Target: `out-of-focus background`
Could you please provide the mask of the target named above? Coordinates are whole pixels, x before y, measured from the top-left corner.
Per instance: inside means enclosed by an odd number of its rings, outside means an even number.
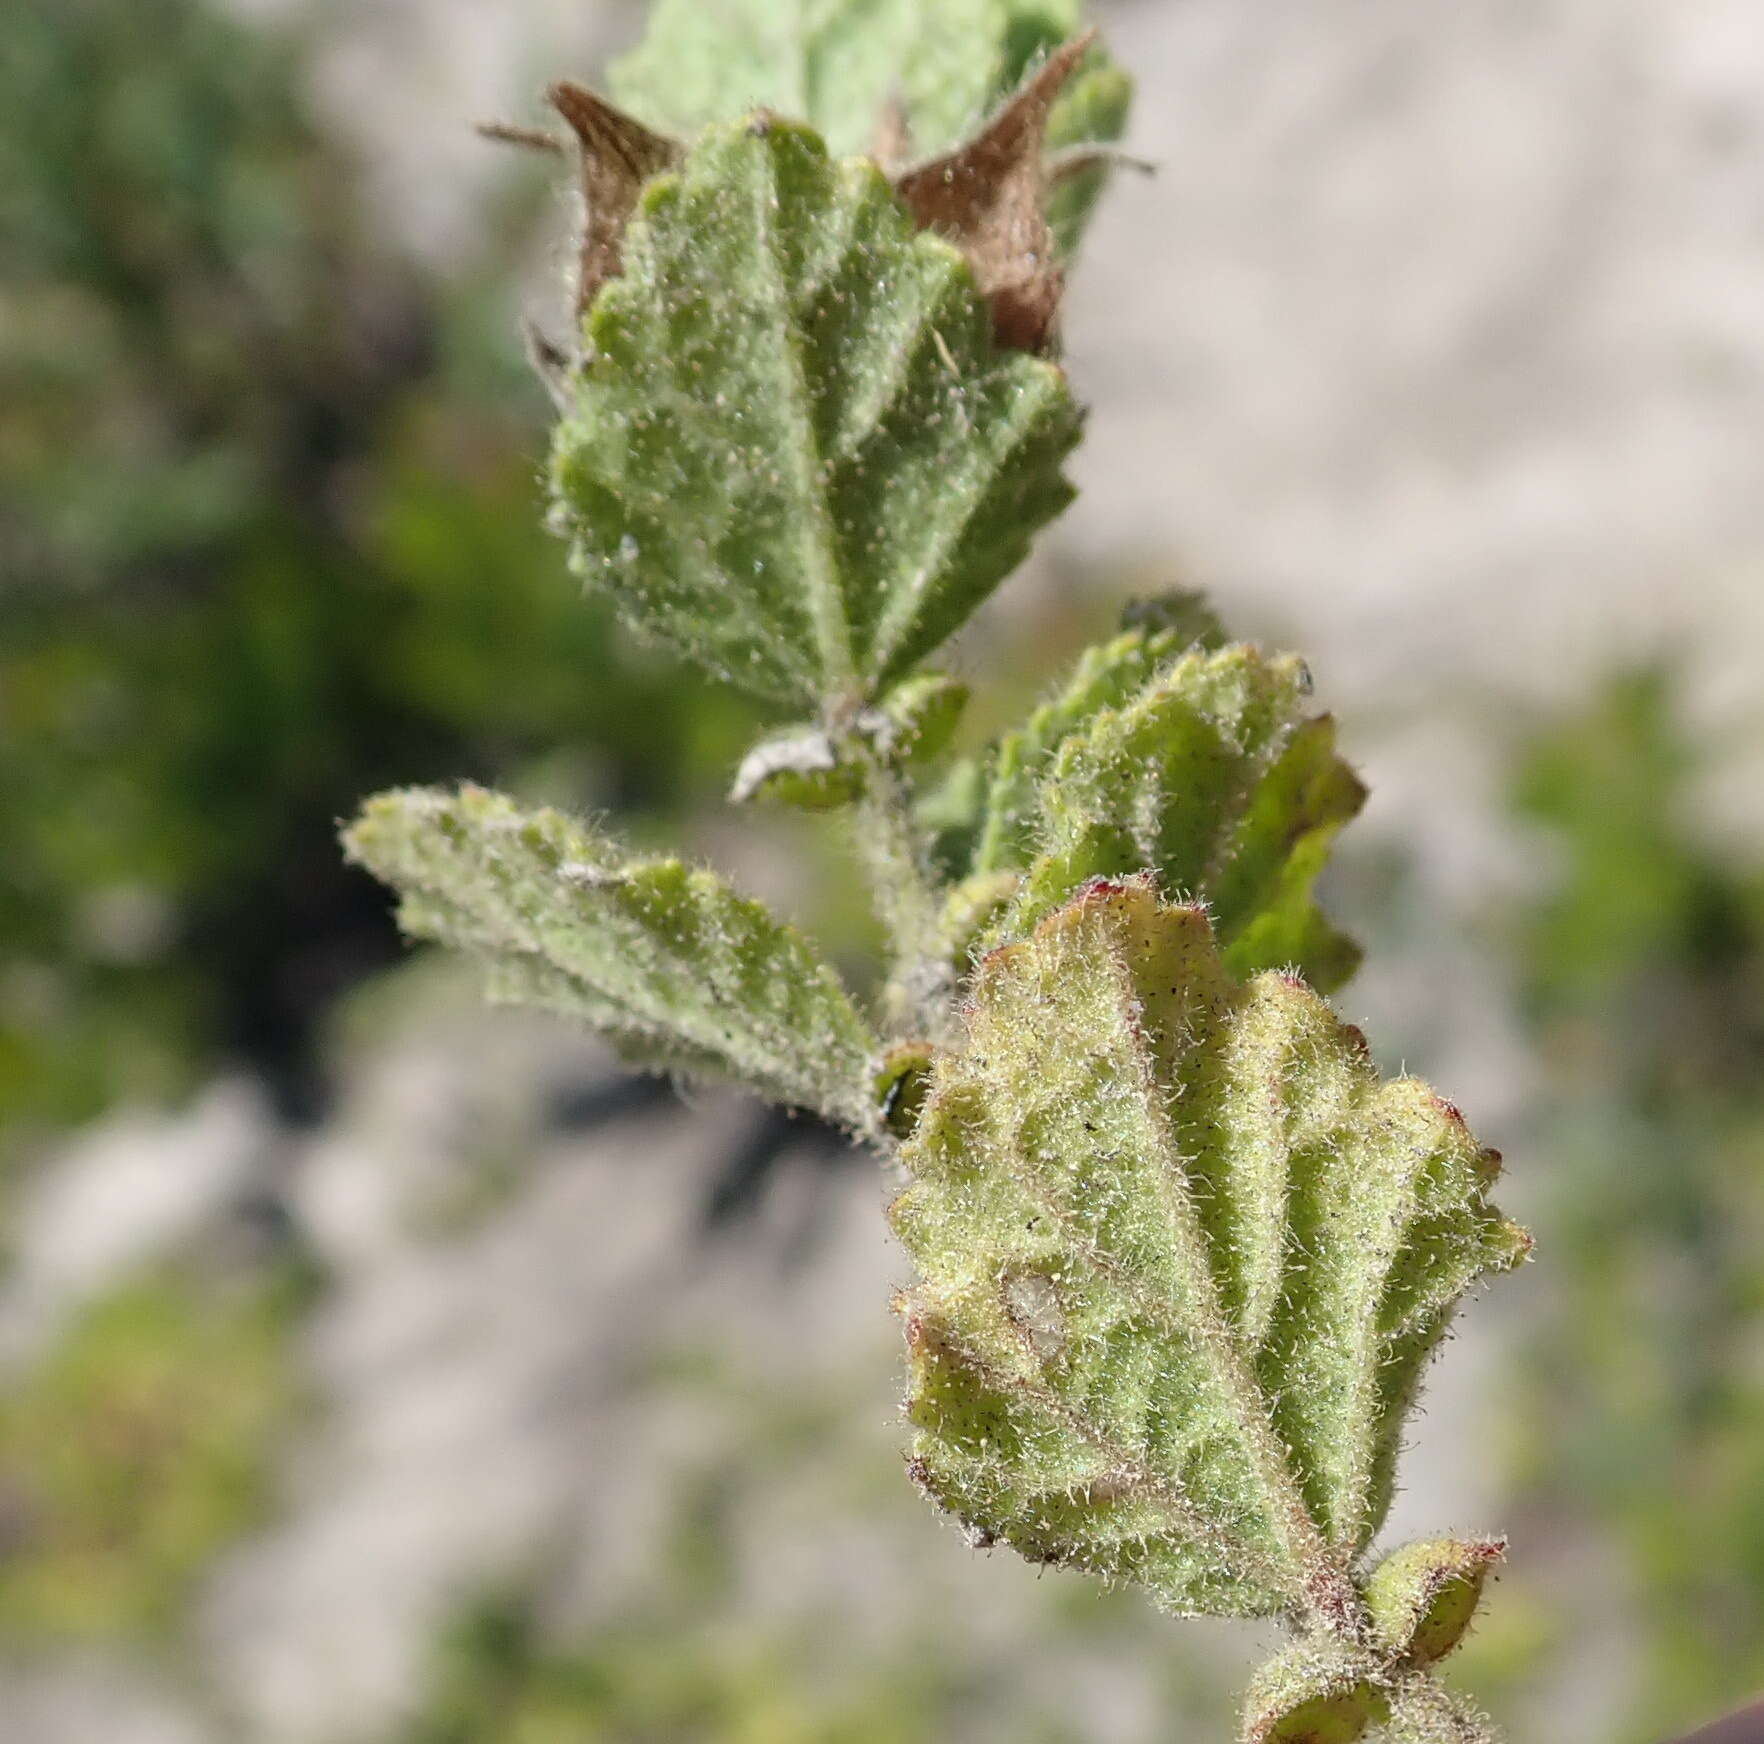
[[[332,825],[378,785],[465,775],[607,815],[638,840],[684,840],[861,953],[862,923],[808,888],[839,851],[805,830],[731,816],[718,797],[757,720],[739,700],[631,645],[577,595],[537,517],[546,404],[518,358],[521,316],[559,319],[566,212],[538,169],[473,139],[474,119],[529,119],[547,77],[592,74],[640,21],[614,0],[10,0],[0,16],[0,1734],[24,1744],[883,1744],[1221,1739],[1253,1634],[1158,1619],[1136,1600],[965,1549],[901,1477],[891,1250],[873,1175],[807,1126],[620,1076],[594,1044],[539,1020],[481,1010],[469,977],[398,945],[380,891],[339,863]],[[1659,1740],[1764,1688],[1764,37],[1754,0],[1115,0],[1098,11],[1141,90],[1132,143],[1158,174],[1117,179],[1069,303],[1069,368],[1094,410],[1075,506],[963,653],[1019,703],[1137,587],[1201,585],[1238,631],[1303,649],[1374,792],[1331,885],[1371,955],[1340,1002],[1397,1062],[1440,1082],[1510,1160],[1506,1202],[1537,1230],[1539,1263],[1476,1306],[1435,1372],[1393,1529],[1507,1527],[1515,1550],[1461,1669],[1523,1744]]]

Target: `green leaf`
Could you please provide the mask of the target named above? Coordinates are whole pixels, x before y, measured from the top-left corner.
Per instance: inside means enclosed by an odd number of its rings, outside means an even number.
[[[1394,1681],[1390,1691],[1390,1718],[1379,1736],[1382,1744],[1498,1744],[1497,1736],[1484,1715],[1462,1696],[1422,1673]]]
[[[1071,500],[1059,466],[1076,440],[1081,418],[1057,367],[1019,353],[995,354],[968,268],[947,242],[915,231],[874,165],[833,161],[805,127],[758,122],[709,133],[678,173],[652,182],[624,242],[625,274],[601,291],[586,325],[587,353],[553,448],[554,518],[585,581],[616,594],[622,614],[734,682],[795,705],[871,700],[947,637],[1023,557],[1033,534]]]
[[[814,811],[832,810],[852,803],[863,791],[864,765],[842,754],[834,734],[819,726],[796,726],[764,739],[749,750],[740,763],[728,797],[734,805],[760,801]]]
[[[878,707],[859,711],[846,735],[836,735],[821,726],[796,726],[760,742],[742,759],[729,796],[733,804],[761,800],[823,811],[854,802],[864,791],[868,759],[864,749],[894,765],[913,764],[933,757],[946,746],[969,699],[967,686],[943,673],[923,672],[904,680]]]
[[[1204,590],[1189,588],[1173,588],[1154,594],[1132,598],[1122,612],[1121,630],[1168,631],[1178,636],[1180,648],[1199,647],[1211,650],[1221,649],[1231,640]]]
[[[959,1046],[936,1062],[929,1099],[903,1155],[913,1181],[890,1215],[923,1280],[903,1302],[912,1356],[913,1473],[930,1495],[965,1521],[975,1541],[1005,1540],[1029,1558],[1143,1583],[1170,1610],[1227,1614],[1299,1613],[1341,1631],[1360,1615],[1348,1572],[1386,1513],[1404,1418],[1459,1296],[1484,1272],[1514,1265],[1529,1240],[1485,1201],[1499,1159],[1476,1143],[1456,1110],[1414,1079],[1380,1081],[1359,1035],[1299,980],[1269,973],[1241,984],[1228,972],[1200,907],[1164,905],[1144,878],[1096,886],[978,965]]]
[[[1023,726],[1002,736],[995,751],[985,805],[985,820],[970,870],[981,874],[1026,867],[1034,857],[1038,824],[1037,787],[1049,759],[1058,748],[1104,710],[1121,707],[1143,687],[1163,663],[1187,645],[1176,632],[1136,628],[1085,651],[1060,692],[1032,713]]]
[[[995,851],[1001,863],[1020,853],[1031,828],[1043,851],[1027,870],[1021,894],[985,940],[991,943],[1022,933],[1089,879],[1151,871],[1167,892],[1208,904],[1229,967],[1238,974],[1295,966],[1326,992],[1344,983],[1358,963],[1358,947],[1327,924],[1312,894],[1336,834],[1364,803],[1364,788],[1335,752],[1333,719],[1305,715],[1309,675],[1295,656],[1270,657],[1247,645],[1192,650],[1167,665],[1124,702],[1118,699],[1155,648],[1155,638],[1136,651],[1123,637],[1086,665],[1043,724],[1036,723],[998,801],[1003,842]],[[1037,767],[1033,824],[1023,816],[1022,767]],[[1069,726],[1051,758],[1044,748]]]
[[[872,152],[887,129],[885,117],[897,103],[911,155],[922,158],[946,150],[975,129],[1018,82],[1035,59],[1081,30],[1083,6],[1072,0],[719,0],[658,0],[641,46],[611,67],[609,81],[615,99],[666,131],[686,136],[761,108],[810,122],[840,155]],[[1055,116],[1054,136],[1061,145],[1117,136],[1100,130],[1124,119],[1093,91]]]
[[[407,789],[374,797],[344,837],[349,856],[401,893],[400,923],[408,933],[462,948],[487,961],[496,996],[557,1011],[602,1031],[644,1063],[738,1080],[781,1102],[813,1109],[859,1133],[873,1128],[869,1082],[880,1047],[833,973],[806,939],[709,873],[669,861],[626,861],[615,846],[552,810],[525,812],[499,795],[468,787],[457,791]]]
[[[899,1138],[911,1137],[929,1089],[933,1051],[927,1043],[909,1041],[890,1048],[873,1080],[873,1094],[885,1128]]]
[[[1274,1657],[1258,1671],[1245,1700],[1243,1744],[1351,1744],[1389,1716],[1389,1698],[1381,1685],[1384,1669],[1374,1656],[1339,1645],[1301,1642]]]
[[[1436,1538],[1404,1545],[1383,1559],[1364,1584],[1375,1642],[1408,1667],[1427,1666],[1448,1655],[1460,1643],[1474,1616],[1488,1572],[1505,1555],[1505,1540]]]
[[[952,761],[937,779],[919,792],[914,803],[914,824],[929,845],[930,858],[941,883],[962,878],[971,862],[983,823],[988,774],[979,757],[965,756]]]

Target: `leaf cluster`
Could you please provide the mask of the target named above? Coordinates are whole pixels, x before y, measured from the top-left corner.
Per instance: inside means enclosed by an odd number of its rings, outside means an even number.
[[[997,742],[951,758],[966,688],[927,667],[1071,497],[1061,469],[1082,421],[1058,355],[1060,128],[1105,124],[1076,100],[1106,62],[1061,6],[747,3],[716,10],[659,5],[647,43],[615,73],[613,101],[554,86],[589,195],[579,336],[547,352],[560,412],[549,471],[553,522],[583,579],[647,635],[796,717],[743,761],[735,795],[844,812],[890,945],[883,987],[864,1000],[806,938],[704,868],[631,854],[604,831],[472,789],[383,794],[346,834],[349,854],[399,890],[405,929],[477,955],[496,995],[574,1015],[645,1065],[733,1080],[836,1121],[898,1162],[910,1182],[890,1213],[920,1279],[901,1299],[911,1357],[912,1475],[979,1542],[1142,1585],[1171,1610],[1286,1617],[1304,1646],[1251,1708],[1250,1737],[1447,1736],[1426,1668],[1463,1633],[1487,1560],[1485,1541],[1433,1541],[1371,1570],[1407,1411],[1461,1295],[1529,1245],[1486,1199],[1499,1164],[1451,1104],[1408,1077],[1386,1082],[1320,994],[1348,980],[1359,953],[1320,910],[1315,887],[1335,837],[1364,801],[1300,660],[1232,641],[1192,595],[1146,603]]]

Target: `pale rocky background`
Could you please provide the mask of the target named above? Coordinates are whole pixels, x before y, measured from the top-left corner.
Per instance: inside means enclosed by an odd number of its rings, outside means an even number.
[[[1069,304],[1069,368],[1095,412],[1077,472],[1085,489],[1025,586],[1056,587],[1082,566],[1156,562],[1207,588],[1242,627],[1304,648],[1374,791],[1362,834],[1413,855],[1439,930],[1357,983],[1347,1007],[1461,1100],[1519,1168],[1511,1196],[1522,1212],[1525,1072],[1468,923],[1535,868],[1496,817],[1490,779],[1508,720],[1525,701],[1568,698],[1623,652],[1681,649],[1704,720],[1734,734],[1757,724],[1764,602],[1764,15],[1751,0],[1123,0],[1101,8],[1113,48],[1141,81],[1132,145],[1158,172],[1119,178]],[[792,1164],[756,1219],[706,1248],[692,1239],[706,1181],[741,1114],[724,1101],[630,1112],[588,1135],[546,1123],[558,1089],[604,1070],[590,1049],[546,1026],[480,1012],[456,988],[352,1067],[339,1116],[319,1134],[281,1133],[249,1083],[218,1083],[176,1117],[120,1116],[45,1161],[0,1299],[0,1357],[21,1362],[104,1283],[179,1245],[259,1183],[278,1181],[335,1280],[303,1353],[324,1409],[287,1461],[285,1508],[271,1527],[224,1559],[201,1604],[197,1674],[79,1658],[2,1674],[0,1705],[19,1744],[343,1744],[384,1734],[406,1708],[433,1630],[460,1598],[544,1553],[580,1563],[568,1586],[584,1618],[603,1614],[644,1543],[669,1472],[719,1429],[638,1385],[642,1362],[672,1348],[716,1351],[761,1401],[801,1364],[851,1403],[852,1429],[815,1478],[867,1462],[878,1494],[894,1483],[889,1289],[901,1279],[870,1177]],[[374,162],[386,220],[444,259],[502,166],[465,129],[477,117],[530,114],[537,85],[629,37],[635,10],[559,0],[360,0],[312,81],[327,114]],[[892,1600],[910,1581],[975,1656],[1018,1665],[1052,1704],[1082,1706],[1097,1741],[1179,1736],[1157,1625],[1090,1656],[1057,1645],[1042,1584],[1004,1559],[978,1557],[909,1507],[866,1529],[867,1494],[804,1517],[797,1485],[755,1491],[753,1604],[887,1625]],[[1522,1280],[1443,1359],[1398,1524],[1475,1525],[1492,1515],[1477,1409],[1524,1312]],[[430,1213],[486,1144],[530,1157],[501,1200],[439,1240]],[[1737,764],[1712,801],[1731,828],[1756,823],[1757,765]],[[1583,1691],[1555,1715],[1560,1739],[1599,1737],[1598,1702]],[[1239,1644],[1203,1629],[1189,1653],[1235,1677]],[[545,271],[527,274],[510,307],[544,299]],[[239,0],[268,13],[306,0]]]

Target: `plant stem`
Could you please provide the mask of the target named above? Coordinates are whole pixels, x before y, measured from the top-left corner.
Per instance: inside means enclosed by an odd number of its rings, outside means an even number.
[[[940,947],[940,905],[926,860],[923,839],[912,818],[908,788],[900,773],[874,748],[860,743],[856,748],[865,765],[865,790],[853,820],[856,844],[872,894],[876,913],[889,933],[890,975],[887,999],[889,1025],[900,1033],[931,1039],[949,990],[950,975]]]

